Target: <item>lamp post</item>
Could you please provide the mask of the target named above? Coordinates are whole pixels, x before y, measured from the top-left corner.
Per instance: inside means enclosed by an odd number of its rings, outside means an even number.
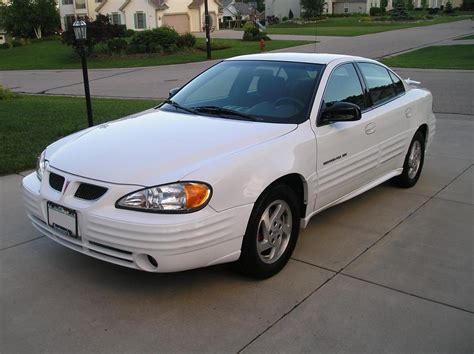
[[[87,38],[87,23],[83,20],[76,20],[73,24],[75,38],[79,43],[80,50],[80,54],[82,65],[83,77],[85,94],[87,111],[88,122],[88,126],[91,127],[93,126],[93,119],[91,101],[88,76],[86,56],[85,47],[85,41]]]
[[[205,25],[206,41],[207,55],[207,59],[211,59],[211,51],[210,32],[210,26],[211,26],[210,22],[210,18],[208,6],[208,0],[204,0],[205,10]]]

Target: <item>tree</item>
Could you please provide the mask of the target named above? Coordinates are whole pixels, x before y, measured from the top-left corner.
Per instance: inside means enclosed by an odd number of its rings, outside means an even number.
[[[315,18],[315,17],[319,16],[323,13],[326,3],[322,0],[300,0],[301,7],[302,7],[304,11],[302,15],[305,19]]]
[[[428,6],[428,0],[421,0],[421,6],[423,10],[426,10]]]
[[[451,2],[449,1],[448,1],[445,6],[444,11],[446,14],[450,14],[454,13],[454,10]]]
[[[391,19],[397,21],[403,20],[410,19],[410,17],[406,9],[406,5],[404,0],[397,0],[395,3],[394,8],[391,13]]]
[[[294,15],[291,8],[289,11],[288,17],[290,21],[291,20],[294,18]]]
[[[381,8],[385,10],[388,5],[388,0],[381,0],[380,5]]]
[[[409,12],[410,11],[414,9],[414,5],[413,0],[406,0],[406,8]]]
[[[2,7],[2,21],[6,31],[15,36],[26,38],[32,37],[41,38],[43,34],[48,35],[52,34],[59,28],[60,24],[59,14],[57,10],[55,0],[11,0],[10,4]]]

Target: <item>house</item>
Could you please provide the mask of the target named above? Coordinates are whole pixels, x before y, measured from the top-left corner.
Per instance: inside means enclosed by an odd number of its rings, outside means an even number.
[[[87,16],[93,20],[98,14],[108,15],[112,23],[126,25],[127,29],[140,30],[151,29],[167,25],[173,27],[180,33],[191,32],[199,32],[203,30],[204,24],[204,0],[60,0],[59,7],[61,18],[61,25],[64,30],[68,29],[72,24],[77,16]],[[218,30],[219,20],[222,14],[219,10],[222,6],[219,0],[208,0],[209,12],[211,19],[211,25]]]
[[[236,20],[239,16],[243,20],[247,20],[251,18],[251,17],[255,15],[259,15],[260,13],[257,14],[256,3],[252,2],[245,3],[241,1],[231,0],[224,0],[221,1],[223,9],[223,17],[229,19]]]
[[[6,42],[7,40],[7,34],[5,30],[0,28],[0,45]]]
[[[279,18],[280,20],[284,17],[288,17],[291,9],[295,18],[301,18],[301,9],[300,0],[265,0],[265,15],[268,17],[274,16]]]

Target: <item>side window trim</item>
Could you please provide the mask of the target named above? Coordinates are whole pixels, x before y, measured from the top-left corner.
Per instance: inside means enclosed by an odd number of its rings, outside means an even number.
[[[366,83],[361,81],[361,77],[359,75],[357,66],[355,62],[353,61],[347,61],[349,62],[344,62],[339,64],[335,67],[334,67],[329,76],[323,91],[319,107],[318,115],[316,121],[316,127],[318,127],[322,126],[321,123],[321,116],[323,108],[324,98],[329,82],[331,79],[334,72],[340,67],[344,65],[352,65],[354,68],[358,77],[359,83],[363,92],[365,101],[367,102],[365,96],[365,92],[364,88]],[[367,109],[366,107],[364,110],[361,110],[362,113],[368,110]],[[313,99],[314,101],[314,96]]]
[[[360,63],[365,63],[377,65],[387,70],[387,72],[392,82],[392,87],[395,93],[395,96],[388,100],[382,102],[378,104],[374,104],[372,98],[368,89],[367,88],[367,92],[371,105],[361,112],[363,113],[378,108],[395,100],[405,95],[406,94],[406,90],[404,90],[404,92],[400,94],[396,94],[395,87],[395,85],[391,76],[390,75],[391,70],[379,64],[373,63],[374,62],[357,61],[359,62],[354,62],[355,66],[360,70],[360,69],[358,65]],[[365,78],[362,73],[361,71],[360,71],[365,85],[368,87],[366,83]],[[403,81],[399,76],[394,73],[397,78],[398,76],[403,83]]]

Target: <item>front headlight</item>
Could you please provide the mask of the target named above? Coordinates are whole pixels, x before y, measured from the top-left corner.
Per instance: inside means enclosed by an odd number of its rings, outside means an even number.
[[[211,196],[212,191],[210,186],[204,183],[196,182],[183,182],[146,188],[129,194],[123,197],[116,202],[116,207],[126,209],[146,212],[167,213],[193,212],[201,209],[208,203]]]
[[[37,161],[36,170],[37,178],[41,181],[45,170],[48,164],[48,162],[45,158],[45,154],[46,150],[44,150],[38,158]]]

